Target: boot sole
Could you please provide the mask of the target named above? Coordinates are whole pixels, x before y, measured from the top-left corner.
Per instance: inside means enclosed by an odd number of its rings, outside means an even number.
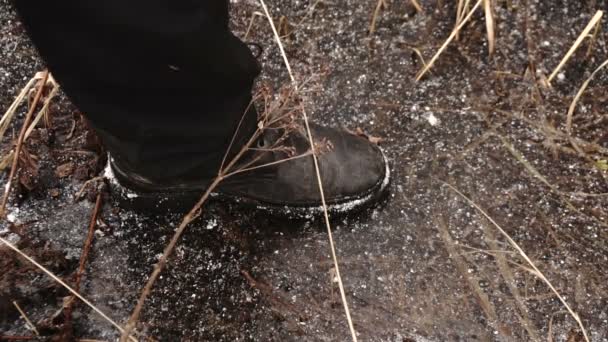
[[[176,192],[135,192],[122,185],[115,176],[108,157],[108,163],[105,168],[104,177],[107,181],[113,198],[117,200],[121,208],[144,212],[164,213],[169,212],[176,213],[189,211],[200,198],[204,190]],[[249,198],[217,192],[212,192],[207,201],[219,202],[245,209],[252,209],[265,212],[274,216],[305,219],[315,218],[324,215],[324,209],[322,205],[305,206],[307,205],[279,205],[260,201]],[[382,151],[383,160],[385,165],[385,174],[383,179],[363,194],[357,196],[345,197],[327,204],[327,210],[329,214],[337,215],[355,212],[376,203],[387,192],[391,179],[391,175],[388,160]]]

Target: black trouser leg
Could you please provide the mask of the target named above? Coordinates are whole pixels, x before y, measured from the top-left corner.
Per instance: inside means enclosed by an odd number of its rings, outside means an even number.
[[[228,0],[65,0],[57,1],[17,0],[13,2],[35,45],[65,92],[85,115],[99,134],[107,148],[119,164],[151,180],[163,182],[178,178],[210,177],[217,173],[219,165],[236,127],[250,101],[252,82],[259,72],[259,65],[245,44],[233,35],[228,28]],[[238,144],[246,140],[255,127],[256,115],[247,115]]]

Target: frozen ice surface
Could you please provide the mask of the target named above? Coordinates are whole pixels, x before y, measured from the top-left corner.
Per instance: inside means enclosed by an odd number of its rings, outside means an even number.
[[[548,338],[550,317],[554,341],[576,340],[576,325],[545,285],[526,270],[525,264],[485,219],[438,180],[450,182],[478,203],[515,239],[579,314],[593,341],[605,341],[608,334],[607,275],[608,247],[605,227],[608,198],[579,195],[608,192],[602,174],[546,134],[546,129],[563,129],[564,100],[572,97],[588,69],[573,62],[564,71],[565,82],[555,82],[553,90],[542,90],[543,110],[535,109],[533,73],[524,73],[534,53],[538,78],[556,65],[594,11],[586,2],[531,1],[525,10],[496,6],[499,52],[489,61],[482,20],[471,24],[459,42],[450,45],[425,79],[417,83],[412,80],[423,63],[410,47],[418,47],[427,60],[453,28],[453,1],[436,10],[436,2],[422,2],[426,11],[416,15],[407,1],[395,2],[380,14],[375,35],[367,34],[373,3],[342,0],[320,3],[313,12],[308,1],[269,2],[276,18],[284,14],[290,26],[304,19],[285,42],[297,76],[307,81],[302,101],[316,121],[335,126],[357,127],[385,139],[382,145],[392,166],[391,194],[376,207],[351,216],[331,217],[342,277],[360,341],[524,341]],[[207,205],[201,219],[189,226],[149,298],[141,320],[140,331],[159,340],[264,341],[349,341],[323,221],[278,219],[261,212],[238,211],[229,206]],[[144,214],[117,209],[115,203],[106,200],[83,283],[82,293],[117,321],[125,323],[143,286],[182,216],[176,213]],[[86,201],[75,203],[72,198],[53,201],[30,198],[8,212],[37,239],[63,251],[69,261],[77,265],[93,205]],[[7,7],[7,0],[0,0],[0,97],[3,108],[40,65]],[[287,83],[287,76],[264,20],[256,20],[250,39],[264,44],[262,80],[277,86]],[[113,341],[119,335],[111,326],[81,306],[77,322],[79,337]],[[556,195],[514,159],[495,134],[503,135],[548,181],[569,196]],[[237,1],[233,7],[233,28],[242,36],[254,11],[260,11],[255,2]],[[602,99],[586,99],[577,112],[577,133],[591,121],[594,109],[606,107]],[[26,307],[35,320],[45,318],[62,304],[55,296],[42,305]],[[20,323],[10,327],[16,335],[26,333]],[[605,55],[606,45],[600,38],[595,47]],[[3,224],[0,234],[11,234],[14,227]],[[562,198],[566,198],[584,214],[572,211]],[[606,80],[600,77],[596,86],[601,87]],[[598,145],[608,148],[600,138]]]

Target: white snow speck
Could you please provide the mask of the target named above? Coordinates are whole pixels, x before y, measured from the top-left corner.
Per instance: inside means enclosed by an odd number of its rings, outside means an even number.
[[[433,113],[429,113],[426,117],[427,120],[431,126],[435,126],[439,124],[439,119],[436,117],[435,117]]]
[[[8,213],[6,217],[9,222],[14,223],[16,221],[16,217],[14,213]]]

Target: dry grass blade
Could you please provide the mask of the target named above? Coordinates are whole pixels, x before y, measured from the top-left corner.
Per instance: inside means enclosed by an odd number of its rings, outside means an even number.
[[[456,267],[477,299],[478,303],[490,325],[499,332],[502,333],[498,323],[498,317],[494,306],[485,291],[479,286],[480,280],[475,274],[468,271],[469,267],[467,265],[466,261],[458,252],[456,248],[456,244],[450,235],[447,223],[442,215],[437,215],[434,220],[436,225],[439,229],[439,235],[442,240],[450,258],[452,259]]]
[[[35,83],[43,78],[45,72],[37,72],[28,82],[22,89],[18,96],[14,100],[0,120],[0,141],[3,137],[16,111],[21,104],[27,97],[30,90]],[[52,86],[56,87],[57,85],[51,74],[50,76],[49,74],[48,83],[50,82]]]
[[[25,138],[23,139],[27,139],[40,121],[42,117],[44,117],[48,114],[51,101],[55,97],[59,90],[59,87],[54,84],[55,85],[45,100],[42,107],[32,122],[29,126],[25,134]]]
[[[369,33],[370,35],[374,33],[375,31],[376,26],[377,18],[382,8],[386,6],[384,0],[378,0],[377,4],[374,11],[369,27]]]
[[[248,39],[251,29],[252,28],[256,17],[259,16],[263,17],[264,15],[261,13],[257,11],[254,11],[252,14],[249,24],[243,39],[244,40]]]
[[[456,15],[455,24],[455,28],[461,23],[462,19],[464,16],[464,0],[459,0],[457,4]]]
[[[59,88],[58,84],[54,80],[50,74],[48,83],[50,83],[53,87],[53,88],[45,100],[43,106],[29,126],[25,134],[23,142],[27,141],[28,138],[31,134],[43,116],[44,118],[48,112],[50,105],[51,100],[57,95]],[[7,155],[3,156],[2,160],[0,162],[0,171],[4,170],[8,165],[12,162],[15,151],[10,151]],[[42,73],[40,72],[33,77],[31,81],[38,80],[42,77]],[[31,86],[27,87],[23,88],[29,90]],[[2,137],[0,134],[0,140]]]
[[[516,160],[523,165],[528,172],[547,186],[553,192],[560,197],[561,201],[565,204],[567,208],[583,216],[590,218],[595,222],[607,228],[608,224],[597,217],[593,215],[591,216],[583,212],[579,209],[575,207],[573,203],[568,198],[569,194],[562,191],[556,186],[548,181],[523,155],[523,154],[516,149],[505,137],[497,133],[495,135],[500,139],[503,145]],[[573,138],[570,142],[574,142]]]
[[[8,198],[10,194],[12,182],[17,172],[19,157],[26,132],[29,125],[32,115],[41,97],[49,75],[48,69],[46,70],[43,75],[40,85],[36,93],[32,104],[27,113],[16,144],[14,156],[10,173],[0,205],[0,217],[5,218],[5,210]]]
[[[478,0],[478,1],[456,28],[452,32],[448,38],[425,67],[420,71],[416,77],[416,81],[419,81],[434,64],[437,59],[446,48],[453,39],[455,38],[458,33],[470,19],[474,13],[481,4],[483,0]]]
[[[564,298],[553,285],[531,260],[523,250],[500,225],[477,204],[455,187],[448,183],[443,181],[439,181],[441,182],[464,199],[473,207],[478,211],[497,228],[500,233],[504,236],[511,245],[530,266],[534,270],[534,274],[544,282],[558,298],[569,313],[577,323],[583,334],[585,341],[589,342],[590,341],[586,330],[579,316],[571,308]]]
[[[571,57],[583,41],[589,34],[594,27],[599,24],[604,11],[598,10],[588,24],[575,41],[573,45],[562,59],[558,65],[550,75],[547,79],[548,86],[552,80],[562,68]]]
[[[495,50],[495,23],[493,9],[493,0],[483,0],[485,16],[487,34],[488,44],[488,52],[490,57],[492,56]]]
[[[417,12],[422,12],[423,10],[423,9],[419,2],[417,1],[419,0],[410,0],[411,3],[414,8],[415,8]]]
[[[455,25],[455,29],[460,25],[466,14],[470,5],[470,0],[459,0],[457,5],[456,16]],[[458,33],[456,33],[456,40],[458,40]]]
[[[571,103],[568,110],[567,116],[566,131],[568,136],[570,136],[571,132],[573,117],[574,112],[576,108],[576,105],[580,99],[582,95],[588,86],[590,82],[595,76],[599,71],[608,65],[608,60],[606,60],[597,68],[593,72],[582,85]]]
[[[17,301],[13,301],[13,303],[16,308],[25,321],[28,328],[32,330],[35,334],[36,336],[40,336],[39,332],[36,327],[31,321],[22,309],[18,304]]]
[[[325,222],[331,249],[332,256],[341,297],[351,335],[352,341],[357,342],[357,337],[352,320],[349,307],[344,288],[340,272],[338,260],[330,224],[327,206],[324,193],[319,166],[318,159],[314,148],[315,144],[310,129],[307,112],[302,104],[302,113],[308,139],[313,151],[312,155],[315,168],[315,171],[323,208]],[[263,8],[274,35],[295,91],[298,92],[299,90],[298,84],[293,75],[290,64],[285,53],[280,37],[273,22],[270,14],[264,0],[258,0]]]
[[[4,243],[6,246],[18,254],[46,274],[55,281],[61,285],[71,293],[82,301],[89,307],[117,329],[121,332],[125,330],[113,320],[76,291],[55,275],[50,271],[27,255],[20,250],[14,245],[5,239],[0,236],[0,242]],[[138,342],[133,336],[129,336],[131,341]]]
[[[3,138],[5,133],[8,128],[11,121],[16,111],[19,106],[23,101],[31,88],[34,84],[37,79],[35,75],[32,79],[31,78],[21,91],[14,101],[9,107],[5,113],[0,121],[0,140]]]
[[[516,307],[520,314],[518,317],[522,325],[527,332],[531,341],[540,341],[540,335],[535,326],[530,320],[528,312],[529,310],[524,299],[521,295],[514,276],[508,264],[508,261],[503,253],[496,253],[494,256],[499,271],[506,285],[514,299]],[[498,248],[497,240],[494,232],[485,219],[481,225],[483,230],[483,234],[487,245],[493,250],[497,250]]]

